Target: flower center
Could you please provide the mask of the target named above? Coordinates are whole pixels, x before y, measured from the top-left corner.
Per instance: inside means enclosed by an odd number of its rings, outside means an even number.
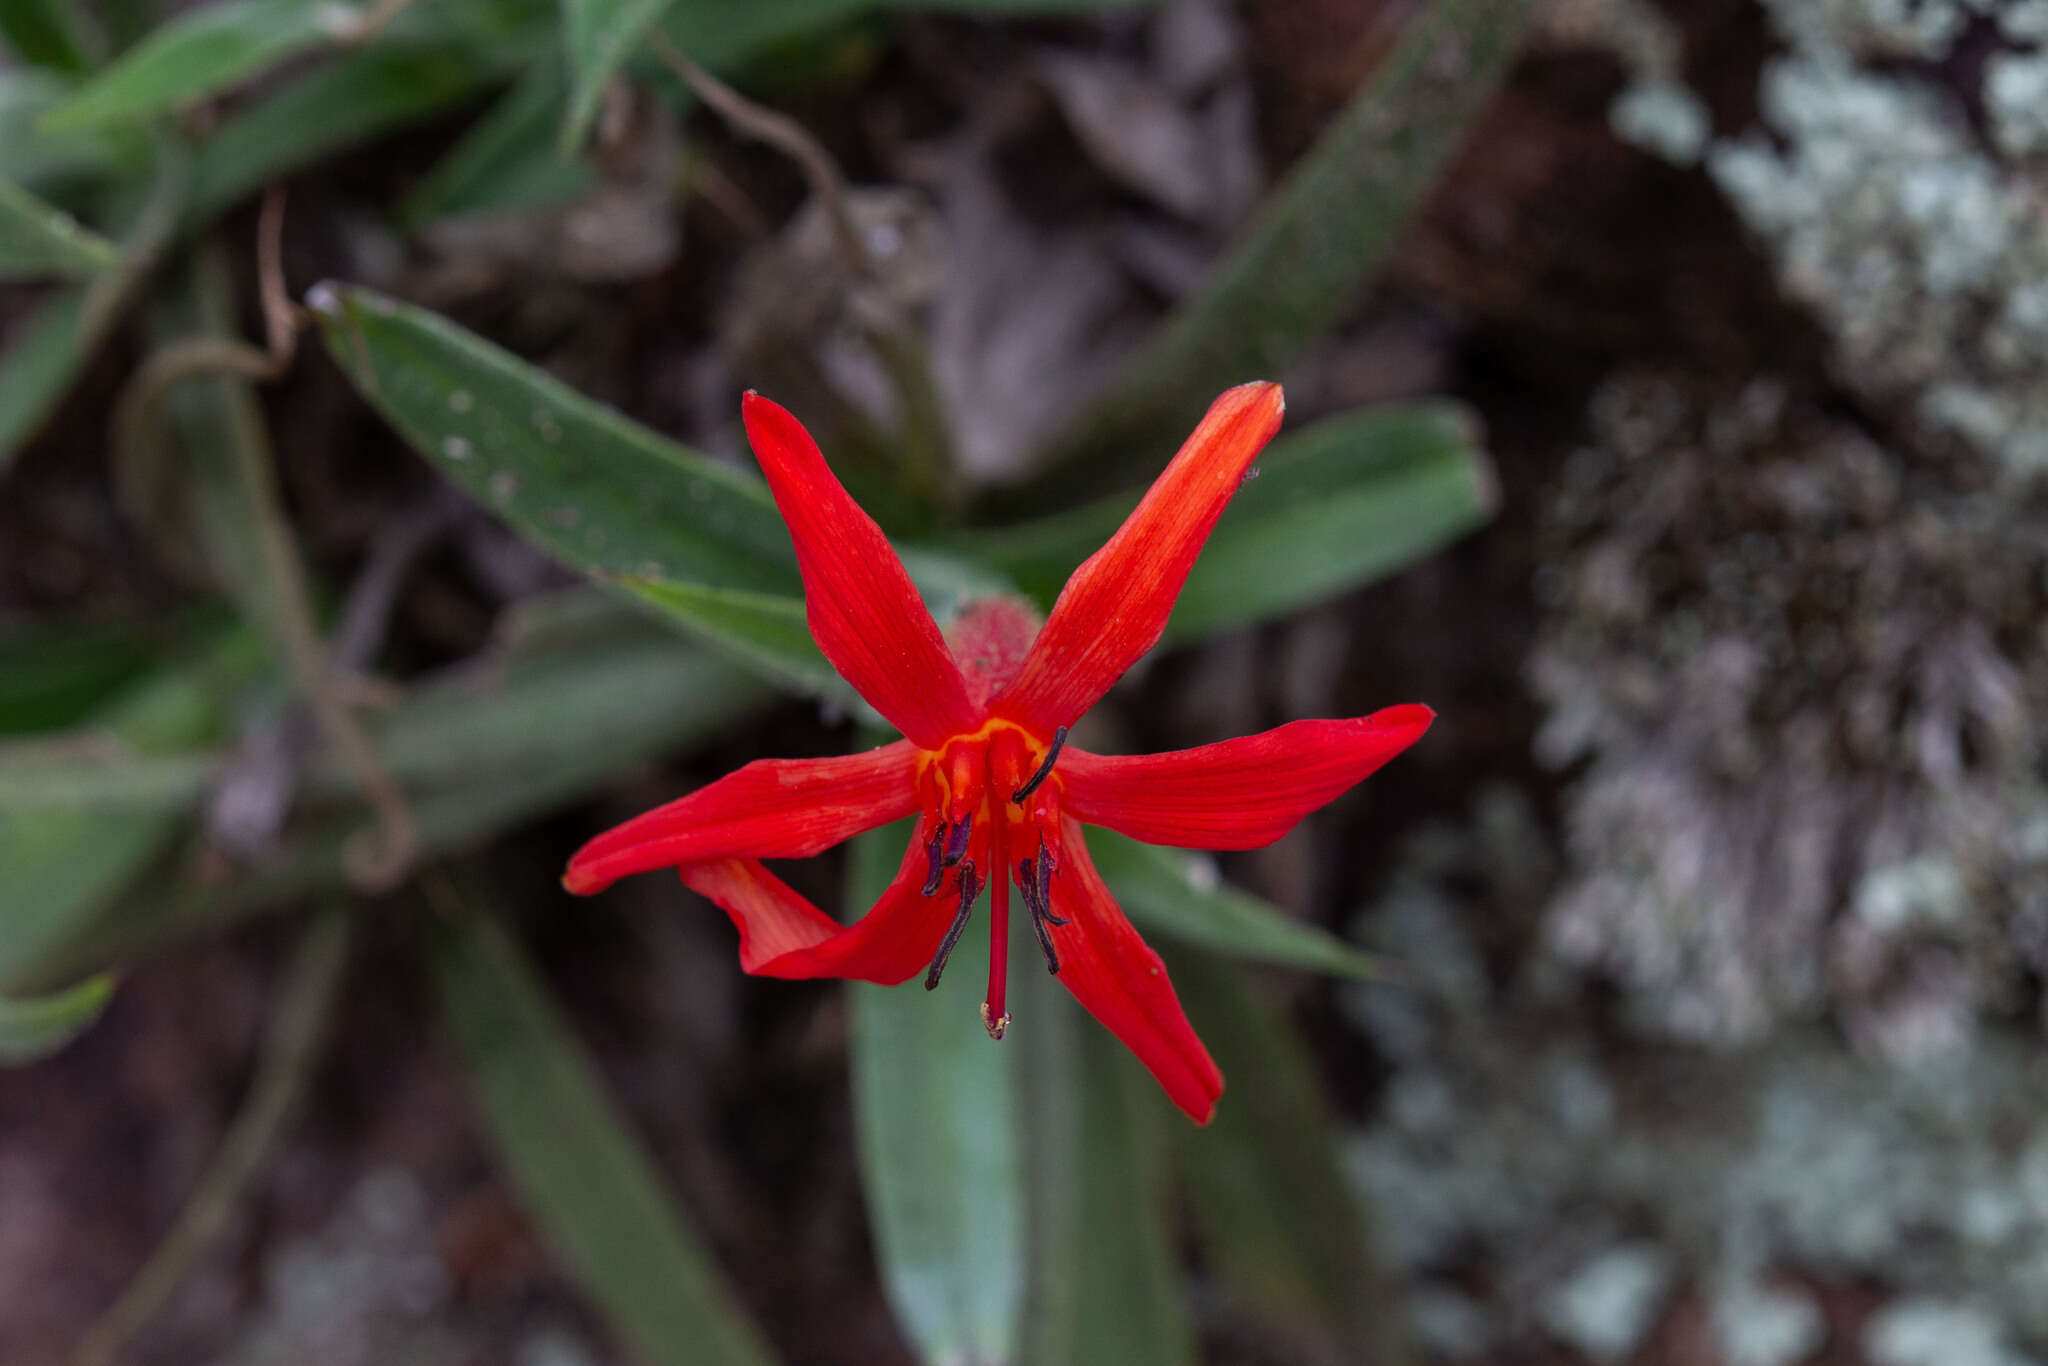
[[[1061,859],[1060,785],[1055,767],[1067,733],[1064,726],[1046,743],[1010,721],[992,720],[974,733],[952,738],[939,750],[926,752],[918,779],[923,808],[920,830],[929,867],[925,896],[953,895],[958,905],[924,980],[927,990],[935,988],[983,887],[990,892],[991,922],[988,987],[981,1014],[990,1036],[1000,1040],[1010,1021],[1006,1008],[1009,891],[1013,880],[1022,894],[1049,971],[1060,971],[1051,928],[1069,923],[1051,911],[1051,884]]]

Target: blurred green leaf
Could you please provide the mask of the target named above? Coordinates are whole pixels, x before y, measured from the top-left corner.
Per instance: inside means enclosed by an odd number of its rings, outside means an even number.
[[[1170,961],[1178,993],[1227,1078],[1228,1091],[1208,1129],[1178,1126],[1174,1136],[1189,1183],[1205,1250],[1223,1279],[1254,1305],[1281,1316],[1316,1320],[1337,1339],[1338,1355],[1393,1366],[1415,1360],[1402,1327],[1407,1320],[1374,1260],[1372,1230],[1340,1167],[1335,1133],[1313,1058],[1286,1020],[1253,993],[1241,972],[1198,954],[1178,953]]]
[[[1212,863],[1203,856],[1145,844],[1103,828],[1088,829],[1087,844],[1099,870],[1132,920],[1147,929],[1232,956],[1360,978],[1387,977],[1388,969],[1377,958],[1350,947],[1324,929],[1298,921],[1267,902],[1219,881]]]
[[[0,6],[0,34],[21,58],[29,64],[73,73],[82,72],[91,64],[81,39],[81,25],[67,0],[8,0]]]
[[[376,44],[346,54],[236,109],[203,143],[196,158],[190,226],[203,225],[238,200],[273,179],[411,121],[453,107],[533,64],[547,32],[521,5],[483,9],[430,0],[408,10]]]
[[[79,224],[70,214],[41,200],[10,181],[0,177],[0,279],[20,279],[62,276],[74,278],[92,276],[117,264],[120,250],[112,242]]]
[[[57,1052],[97,1021],[113,995],[114,979],[103,974],[51,995],[25,999],[0,999],[0,1065],[18,1065],[36,1061]]]
[[[78,288],[51,297],[10,332],[4,352],[0,352],[0,472],[4,470],[21,446],[34,436],[68,390],[84,360],[78,327],[85,303],[85,289]]]
[[[561,0],[563,45],[570,72],[569,96],[557,147],[562,156],[572,155],[580,148],[606,88],[649,23],[658,20],[676,0]],[[776,6],[756,5],[755,9],[772,9]]]
[[[125,623],[95,623],[72,620],[14,629],[0,635],[0,737],[48,730],[72,724],[147,667],[156,653],[152,633]]]
[[[146,810],[115,812],[51,808],[0,812],[0,921],[0,981],[12,988],[23,965],[55,949],[114,900],[175,836],[181,817],[176,811]],[[107,704],[93,719],[120,742],[141,751],[187,747],[207,739],[217,724],[224,691],[252,672],[256,658],[248,640],[237,632],[196,659],[148,675]],[[35,984],[36,990],[83,975],[82,971]]]
[[[764,1366],[773,1359],[757,1329],[747,1320],[700,1239],[675,1206],[652,1160],[615,1109],[569,1026],[510,937],[493,921],[473,917],[434,924],[431,958],[445,1021],[463,1055],[486,1129],[526,1210],[586,1290],[642,1360],[674,1366]]]
[[[225,89],[294,54],[335,40],[344,31],[342,24],[357,12],[354,6],[320,0],[217,0],[188,10],[162,24],[145,39],[40,117],[39,128],[46,131],[137,122]]]
[[[518,645],[509,655],[417,687],[394,711],[369,719],[379,756],[411,800],[425,858],[463,849],[595,792],[624,769],[717,734],[766,700],[757,681],[636,615],[615,608],[600,627]],[[0,989],[38,989],[97,970],[164,938],[264,910],[312,890],[344,884],[343,847],[366,819],[347,776],[331,758],[321,758],[306,779],[304,814],[271,857],[224,880],[184,869],[124,898],[35,953],[0,954]],[[99,800],[114,798],[125,781],[131,800],[152,795],[138,786],[161,780],[204,782],[198,775],[146,763],[120,766],[102,770]],[[33,792],[53,793],[53,784],[22,767]],[[9,821],[7,783],[0,779],[0,830]]]
[[[1474,415],[1460,404],[1430,402],[1377,407],[1328,418],[1277,438],[1258,462],[1259,475],[1238,491],[1190,574],[1166,631],[1166,642],[1188,641],[1286,614],[1310,603],[1362,586],[1416,562],[1486,520],[1497,507],[1496,485]],[[1050,604],[1072,570],[1110,536],[1138,500],[1131,493],[1023,524],[950,537],[946,543],[997,567],[1043,604]]]
[[[1352,303],[1473,127],[1517,47],[1530,0],[1438,0],[1411,20],[1397,47],[1266,202],[1244,235],[1124,368],[1105,394],[1053,441],[1047,463],[1104,479],[1127,475],[1140,454],[1169,449],[1195,425],[1208,403],[1226,387],[1257,378],[1278,378]]]
[[[75,87],[74,79],[50,69],[0,65],[0,176],[28,187],[47,191],[52,183],[83,181],[141,168],[142,141],[131,134],[113,134],[100,130],[78,130],[62,133],[43,133],[35,125],[42,112],[66,98]]]
[[[412,231],[437,218],[511,211],[571,199],[585,193],[597,180],[589,167],[557,155],[555,132],[567,87],[557,63],[543,59],[521,77],[408,194],[395,213],[400,225]]]
[[[937,990],[850,983],[851,1059],[861,1172],[884,1286],[901,1323],[927,1363],[1012,1362],[1025,1267],[1022,1166],[1013,1096],[1013,1048],[990,1042],[980,1023],[987,916],[958,945]],[[906,821],[862,836],[853,843],[848,898],[853,908],[868,907],[893,878],[915,825]]]
[[[1018,1045],[1021,1088],[1018,1115],[1025,1134],[1030,1266],[1020,1362],[1072,1366],[1193,1366],[1196,1356],[1182,1275],[1172,1241],[1164,1125],[1187,1123],[1172,1111],[1150,1077],[1111,1034],[1086,1015],[1049,974],[1027,970],[1013,975],[1014,1024],[1003,1046]],[[1021,915],[1014,963],[1028,969],[1036,953]]]

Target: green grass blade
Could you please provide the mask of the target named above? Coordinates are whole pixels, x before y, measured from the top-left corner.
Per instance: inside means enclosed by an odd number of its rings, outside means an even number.
[[[13,182],[0,178],[0,279],[26,279],[56,276],[79,278],[94,276],[119,262],[119,249],[113,242],[79,224],[70,214],[37,198]]]
[[[1259,462],[1260,475],[1238,491],[1190,574],[1166,631],[1167,642],[1189,641],[1287,614],[1309,604],[1369,584],[1423,558],[1489,518],[1497,505],[1496,485],[1475,417],[1459,404],[1429,402],[1383,406],[1331,417],[1276,438]],[[1050,604],[1073,569],[1104,542],[1137,502],[1129,493],[1014,526],[950,538],[946,544],[983,558],[1043,604]]]
[[[951,966],[936,990],[849,984],[852,1030],[852,1069],[861,1172],[884,1288],[906,1332],[928,1364],[1013,1362],[1025,1267],[1022,1158],[1013,1101],[1014,1047],[989,1040],[979,1020],[987,922],[984,914],[956,948]],[[849,898],[854,907],[867,907],[893,877],[913,828],[908,821],[861,837],[853,845]]]
[[[1104,396],[1053,442],[1046,462],[1053,467],[1084,467],[1105,476],[1129,474],[1136,453],[1173,450],[1217,393],[1244,380],[1282,378],[1289,365],[1348,308],[1470,131],[1518,45],[1530,0],[1439,0],[1411,21],[1397,48],[1263,206],[1245,234],[1120,373]]]
[[[0,35],[24,61],[32,65],[72,73],[84,72],[92,63],[81,40],[81,25],[67,0],[7,0],[0,8]]]
[[[1312,1056],[1288,1022],[1252,992],[1241,973],[1202,954],[1172,954],[1172,979],[1226,1077],[1229,1089],[1209,1129],[1180,1126],[1174,1133],[1207,1257],[1222,1279],[1245,1301],[1272,1315],[1317,1323],[1333,1340],[1334,1358],[1370,1361],[1379,1366],[1401,1366],[1415,1359],[1402,1327],[1407,1320],[1375,1263],[1371,1228],[1339,1165],[1336,1137]]]
[[[656,1167],[605,1093],[590,1062],[532,967],[497,923],[475,917],[434,927],[431,958],[444,1018],[465,1061],[485,1129],[528,1213],[570,1270],[642,1360],[662,1366],[765,1366],[773,1359],[756,1328],[747,1320],[702,1242],[675,1206]]]
[[[558,142],[558,152],[566,158],[579,150],[599,107],[605,89],[627,59],[648,24],[659,21],[676,0],[561,0],[562,40],[570,74],[568,99]]]
[[[555,131],[566,94],[566,84],[556,62],[543,59],[518,80],[435,166],[406,197],[394,214],[401,226],[412,232],[438,218],[507,212],[577,198],[597,182],[591,168],[556,154]]]
[[[1185,1289],[1171,1231],[1165,1125],[1185,1123],[1137,1062],[1044,972],[1029,971],[1036,948],[1020,915],[1013,987],[1015,1024],[1002,1046],[1019,1048],[1020,1115],[1026,1138],[1030,1267],[1020,1363],[1058,1362],[1063,1366],[1192,1366],[1196,1358]]]
[[[139,122],[223,90],[295,54],[333,40],[339,33],[334,20],[354,14],[353,6],[321,4],[318,0],[220,0],[185,11],[157,28],[147,38],[42,116],[38,127],[47,132]]]
[[[22,445],[35,435],[69,389],[84,361],[79,328],[85,301],[85,290],[75,289],[52,297],[12,331],[5,350],[0,353],[0,471],[4,471]]]
[[[1142,928],[1231,956],[1357,978],[1384,978],[1393,975],[1383,962],[1349,946],[1324,929],[1295,920],[1268,902],[1217,881],[1213,865],[1183,851],[1146,845],[1106,829],[1092,828],[1087,831],[1088,846],[1100,872],[1132,920]]]
[[[0,999],[0,1067],[31,1063],[59,1051],[98,1019],[113,995],[114,978],[103,974],[51,995],[26,999]]]

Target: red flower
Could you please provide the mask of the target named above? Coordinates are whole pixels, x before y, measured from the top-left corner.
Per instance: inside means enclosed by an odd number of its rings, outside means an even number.
[[[1283,415],[1280,387],[1260,382],[1226,391],[1116,534],[1072,575],[1041,629],[1027,607],[1000,599],[973,605],[956,622],[950,648],[883,533],[837,482],[810,436],[785,409],[752,393],[743,402],[745,428],[795,543],[812,635],[835,669],[906,738],[866,753],[816,760],[758,760],[717,782],[595,837],[573,857],[563,882],[572,893],[594,893],[625,875],[668,866],[726,911],[739,931],[742,970],[784,978],[843,977],[895,985],[923,971],[934,987],[981,891],[989,891],[992,941],[983,1022],[993,1038],[1004,1034],[1010,881],[1015,880],[1048,966],[1081,1004],[1137,1055],[1186,1114],[1206,1124],[1222,1089],[1222,1076],[1185,1017],[1159,959],[1130,925],[1092,865],[1080,827],[1094,823],[1155,844],[1217,850],[1265,846],[1410,745],[1434,719],[1426,706],[1399,706],[1359,719],[1298,721],[1262,734],[1167,754],[1110,758],[1064,745],[1068,729],[1158,638],[1207,535]],[[864,918],[840,926],[766,869],[761,859],[805,857],[915,811],[919,823],[895,880]]]

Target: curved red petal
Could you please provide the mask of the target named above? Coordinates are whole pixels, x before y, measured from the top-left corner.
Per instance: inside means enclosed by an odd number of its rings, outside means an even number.
[[[960,670],[898,556],[877,524],[863,512],[832,473],[807,431],[786,409],[751,392],[742,400],[743,419],[750,441],[793,540],[804,585],[808,626],[817,644],[843,678],[902,733],[925,749],[936,749],[948,736],[976,729],[982,718],[970,701]]]
[[[1073,923],[1053,930],[1061,964],[1058,977],[1079,1003],[1138,1057],[1178,1107],[1198,1124],[1207,1125],[1223,1089],[1223,1076],[1186,1018],[1161,961],[1130,924],[1095,870],[1079,826],[1070,818],[1064,822],[1063,860],[1052,882],[1054,906]]]
[[[723,857],[809,857],[864,831],[902,817],[916,808],[916,748],[907,740],[857,754],[809,760],[758,760],[695,792],[636,817],[590,840],[571,858],[563,883],[573,893],[590,894],[629,874]]]
[[[789,979],[848,978],[892,986],[926,970],[957,908],[957,899],[944,895],[925,897],[921,890],[927,872],[922,838],[912,840],[896,878],[865,916],[850,926],[838,925],[755,860],[726,860],[683,867],[682,880],[725,910],[741,933],[741,968],[751,974]]]
[[[1117,532],[1069,578],[1015,680],[991,703],[991,710],[1043,735],[1074,721],[1159,639],[1195,559],[1254,458],[1280,426],[1285,405],[1279,385],[1261,382],[1239,386],[1223,393]]]
[[[1213,850],[1251,849],[1276,841],[1307,814],[1337,797],[1415,742],[1433,722],[1434,712],[1426,706],[1402,704],[1359,719],[1298,721],[1258,734],[1182,751],[1131,757],[1102,756],[1067,747],[1058,766],[1065,812],[1086,823],[1104,826],[1147,843]]]

